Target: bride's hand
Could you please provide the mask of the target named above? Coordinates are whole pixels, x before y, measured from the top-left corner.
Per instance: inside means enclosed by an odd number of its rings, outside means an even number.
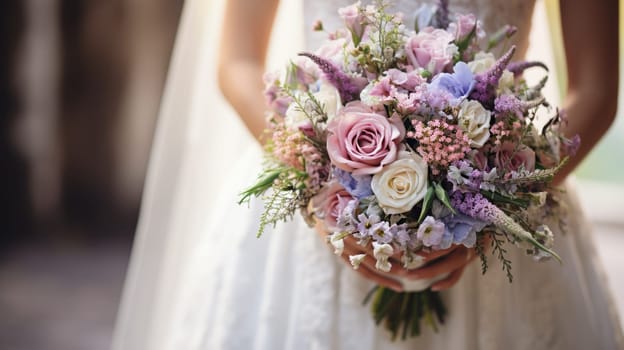
[[[475,248],[468,248],[462,245],[454,245],[450,249],[426,253],[417,253],[424,258],[427,264],[420,268],[412,270],[407,270],[403,269],[403,276],[416,279],[429,279],[444,274],[449,274],[446,278],[435,283],[430,287],[434,291],[439,291],[448,289],[455,285],[461,277],[466,266],[468,266],[478,255]],[[481,245],[485,250],[490,245],[491,239],[487,234],[482,237]]]
[[[400,252],[397,252],[389,258],[392,268],[388,273],[384,273],[375,268],[376,260],[373,254],[373,250],[371,245],[364,246],[360,245],[354,237],[349,236],[344,239],[344,249],[341,257],[345,263],[351,266],[349,257],[353,255],[365,254],[365,256],[356,272],[363,277],[380,285],[391,289],[398,292],[403,291],[403,286],[399,281],[388,276],[389,274],[414,279],[429,279],[444,274],[449,274],[446,278],[433,284],[431,287],[434,291],[444,290],[452,287],[460,278],[466,266],[473,261],[477,255],[474,248],[467,248],[463,246],[454,246],[448,249],[427,253],[419,253],[425,260],[426,265],[417,269],[409,270],[404,268],[400,258]],[[318,230],[319,234],[326,240],[327,234],[325,230]]]
[[[402,274],[404,277],[416,279],[430,279],[440,275],[447,274],[449,275],[445,278],[430,286],[433,291],[439,291],[449,289],[458,282],[462,275],[465,268],[474,260],[477,255],[474,248],[468,248],[462,245],[456,245],[446,250],[438,251],[430,253],[418,253],[425,258],[425,261],[431,262],[420,268],[412,270],[404,270]]]

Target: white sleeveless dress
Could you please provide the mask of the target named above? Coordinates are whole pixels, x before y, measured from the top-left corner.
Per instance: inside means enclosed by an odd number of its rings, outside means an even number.
[[[623,346],[620,328],[593,243],[590,230],[573,195],[568,201],[570,208],[569,233],[557,236],[555,248],[565,263],[536,263],[515,249],[510,249],[509,257],[513,262],[514,283],[509,284],[497,261],[491,257],[489,273],[482,277],[478,262],[470,265],[459,282],[450,290],[442,293],[449,312],[447,320],[437,335],[428,329],[418,338],[393,342],[385,331],[374,324],[368,307],[362,306],[362,300],[374,284],[362,278],[336,257],[321,239],[298,218],[265,233],[261,240],[254,237],[262,205],[255,201],[250,208],[235,206],[236,193],[244,186],[251,183],[258,171],[259,150],[250,150],[248,155],[239,160],[232,174],[243,174],[223,186],[220,203],[227,203],[206,217],[204,230],[188,255],[191,261],[189,270],[182,271],[185,291],[176,303],[176,320],[167,332],[171,335],[161,348],[193,350],[250,349],[263,350],[286,349],[483,349],[619,349]],[[489,33],[504,24],[514,24],[520,29],[515,38],[519,47],[519,57],[526,51],[534,2],[530,0],[451,0],[451,10],[474,12],[483,22]],[[304,0],[305,27],[310,29],[313,20],[322,19],[326,28],[335,28],[340,25],[336,8],[350,4],[353,0]],[[419,1],[394,0],[395,7],[408,16],[418,7]],[[308,47],[315,47],[323,37],[317,33],[307,33]]]

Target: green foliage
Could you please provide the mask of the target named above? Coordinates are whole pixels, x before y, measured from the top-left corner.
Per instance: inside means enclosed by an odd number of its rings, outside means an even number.
[[[491,246],[494,254],[502,264],[502,269],[506,272],[509,282],[512,283],[513,279],[511,261],[506,257],[507,251],[504,246],[506,240],[503,234],[493,231],[490,233],[491,241]]]
[[[475,248],[476,252],[479,256],[481,263],[481,267],[482,273],[484,276],[488,269],[488,261],[484,245],[485,234],[486,235],[488,234],[483,231],[482,232],[478,234],[478,236]]]
[[[429,211],[432,205],[434,196],[435,190],[433,186],[429,186],[429,187],[424,198],[421,211],[417,222],[421,224],[426,215]]]
[[[453,207],[450,202],[450,200],[446,191],[440,184],[436,183],[434,183],[434,187],[436,198],[441,202],[449,209],[450,209],[453,214],[456,214],[456,210]]]
[[[260,218],[259,227],[257,233],[257,237],[261,237],[268,225],[275,226],[278,222],[290,220],[295,215],[296,211],[308,202],[309,198],[309,194],[305,191],[306,187],[306,181],[308,176],[305,172],[292,168],[286,167],[270,168],[263,172],[258,182],[246,190],[241,193],[241,198],[239,204],[249,202],[252,197],[261,198],[264,200],[264,210]]]
[[[434,292],[429,289],[421,292],[395,292],[387,288],[376,286],[369,294],[365,300],[365,304],[372,297],[373,301],[371,307],[374,319],[377,324],[383,324],[392,336],[392,340],[396,340],[400,333],[403,340],[412,337],[419,336],[421,332],[421,323],[423,322],[436,332],[438,331],[439,325],[444,324],[447,311],[442,301],[438,292]]]

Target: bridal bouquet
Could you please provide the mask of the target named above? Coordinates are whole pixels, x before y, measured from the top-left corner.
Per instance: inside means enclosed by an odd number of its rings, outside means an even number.
[[[557,192],[548,187],[553,177],[578,147],[579,138],[567,139],[561,131],[566,115],[551,107],[541,93],[547,77],[532,87],[522,77],[523,70],[533,67],[548,69],[540,62],[512,62],[515,46],[506,47],[516,28],[507,25],[488,37],[474,14],[450,14],[445,0],[436,5],[422,5],[417,12],[415,26],[407,25],[402,13],[389,13],[384,2],[363,7],[359,2],[338,11],[346,26],[328,34],[328,40],[314,52],[304,52],[291,61],[283,74],[266,74],[266,95],[270,106],[265,168],[257,183],[242,193],[242,202],[258,196],[265,201],[265,211],[261,217],[258,235],[268,226],[289,219],[299,210],[310,225],[322,223],[337,254],[342,254],[345,237],[352,236],[362,245],[372,245],[378,271],[388,272],[396,254],[406,269],[416,268],[422,264],[421,254],[460,245],[476,249],[481,258],[484,274],[488,268],[485,244],[500,261],[511,282],[511,263],[506,257],[506,244],[512,244],[539,260],[559,256],[552,250],[553,234],[547,223],[558,223],[561,209]],[[446,311],[437,293],[424,286],[422,290],[400,293],[379,286],[371,293],[373,317],[396,335],[418,335],[423,321],[436,329]],[[348,257],[356,270],[366,255]],[[315,24],[315,30],[324,31],[321,21]]]

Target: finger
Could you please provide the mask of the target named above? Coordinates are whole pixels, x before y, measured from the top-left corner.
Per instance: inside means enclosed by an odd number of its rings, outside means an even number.
[[[435,277],[447,273],[449,273],[468,264],[471,259],[471,255],[468,249],[464,247],[456,249],[449,254],[423,267],[413,270],[407,272],[406,277],[418,279],[426,279]]]
[[[434,260],[451,253],[461,246],[458,245],[454,245],[447,249],[429,252],[417,252],[418,255],[424,258],[426,262]]]
[[[388,277],[383,276],[378,273],[373,269],[371,269],[366,265],[361,264],[359,268],[355,271],[363,277],[376,283],[382,286],[387,287],[397,292],[403,292],[402,284],[398,281]],[[343,260],[351,266],[348,256],[342,256]]]
[[[433,284],[431,287],[432,292],[433,291],[440,291],[445,290],[450,288],[458,282],[464,272],[465,266],[463,267],[458,269],[454,271],[446,278]]]

